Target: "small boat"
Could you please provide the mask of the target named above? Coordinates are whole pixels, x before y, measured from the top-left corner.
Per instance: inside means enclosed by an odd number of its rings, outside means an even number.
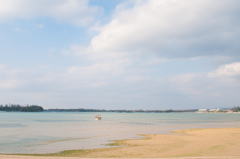
[[[101,116],[100,115],[96,115],[95,118],[95,120],[101,120]]]

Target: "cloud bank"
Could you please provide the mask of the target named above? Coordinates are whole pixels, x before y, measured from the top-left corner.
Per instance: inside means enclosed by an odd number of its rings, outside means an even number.
[[[239,52],[240,46],[238,42],[240,35],[239,21],[238,19],[240,2],[237,0],[227,1],[229,0],[198,0],[194,1],[188,0],[179,1],[171,0],[150,0],[148,1],[137,1],[133,7],[122,7],[120,11],[116,12],[113,19],[107,24],[103,26],[99,34],[93,38],[89,47],[92,52],[96,52],[96,54],[111,56],[111,54],[137,54],[141,53],[158,55],[159,57],[172,58],[186,58],[218,55],[239,56]]]
[[[5,21],[17,19],[26,19],[26,20],[38,17],[50,17],[62,22],[69,22],[77,25],[82,26],[86,25],[96,20],[96,16],[101,13],[101,8],[100,8],[96,6],[89,6],[88,4],[88,0],[49,0],[33,0],[35,1],[29,0],[0,0],[1,5],[0,6],[0,22]]]
[[[19,69],[5,65],[0,65],[0,88],[8,92],[0,92],[1,96],[10,101],[22,101],[26,99],[34,104],[40,104],[49,107],[79,107],[113,109],[170,109],[235,106],[240,100],[240,62],[240,45],[239,8],[240,0],[183,0],[179,1],[173,0],[148,0],[124,1],[117,6],[111,20],[98,28],[92,34],[93,21],[102,13],[101,7],[89,5],[87,0],[80,1],[74,0],[53,0],[49,1],[41,0],[32,1],[28,0],[20,0],[16,2],[12,0],[0,0],[0,20],[3,24],[6,20],[23,19],[32,19],[40,17],[49,17],[62,22],[82,26],[87,26],[91,35],[87,38],[90,42],[87,46],[75,43],[59,52],[60,48],[55,49],[55,55],[62,56],[67,59],[80,60],[65,66],[63,61],[59,66],[49,66],[59,71],[43,69],[35,70]],[[41,22],[42,30],[48,26]]]

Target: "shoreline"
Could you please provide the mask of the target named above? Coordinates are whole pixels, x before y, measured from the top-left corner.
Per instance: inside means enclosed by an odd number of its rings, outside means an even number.
[[[206,158],[206,156],[212,158],[220,158],[221,156],[227,158],[240,158],[240,153],[239,149],[240,145],[240,128],[209,128],[205,129],[192,129],[178,130],[174,131],[169,134],[158,134],[140,135],[145,137],[140,139],[135,139],[117,140],[113,142],[110,146],[122,146],[120,147],[115,147],[95,149],[81,150],[70,150],[62,151],[58,153],[46,154],[5,154],[7,155],[0,154],[0,159],[21,159],[27,156],[27,158],[32,159],[49,159],[53,157],[62,158],[66,159],[74,157],[89,158],[175,158],[198,158],[202,157]]]

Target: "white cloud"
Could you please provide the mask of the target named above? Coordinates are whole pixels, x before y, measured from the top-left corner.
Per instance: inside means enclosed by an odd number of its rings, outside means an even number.
[[[19,82],[18,80],[0,80],[1,84],[0,82],[0,88],[3,89],[10,89],[18,87],[20,83]]]
[[[154,67],[137,64],[132,61],[124,60],[114,61],[110,62],[101,62],[90,64],[83,66],[73,66],[59,73],[53,72],[47,72],[23,70],[10,68],[4,65],[0,65],[0,87],[2,91],[0,93],[2,98],[11,99],[10,102],[24,101],[19,97],[23,97],[28,102],[40,104],[46,108],[55,106],[57,104],[67,107],[73,105],[77,107],[80,103],[86,107],[93,105],[97,108],[102,105],[107,105],[115,106],[116,110],[120,107],[128,108],[132,105],[132,109],[137,108],[150,109],[185,108],[198,108],[202,105],[206,107],[211,105],[218,106],[221,104],[224,106],[229,105],[233,105],[239,102],[239,95],[240,79],[237,78],[238,72],[238,63],[224,65],[227,67],[220,67],[224,70],[237,73],[231,73],[230,77],[235,80],[230,81],[222,80],[224,77],[209,78],[209,73],[190,73],[163,77],[156,72],[152,75],[143,70],[149,67],[154,70]],[[104,109],[113,109],[114,107],[106,107]],[[11,96],[15,94],[15,99]],[[218,72],[218,69],[212,72]],[[207,106],[202,104],[208,104]]]
[[[184,74],[171,77],[169,86],[170,85],[177,90],[185,94],[207,95],[212,96],[218,96],[228,93],[232,90],[233,92],[239,89],[240,83],[240,77],[239,79],[240,71],[240,63],[236,61],[236,63],[227,64],[219,67],[219,68],[211,72],[205,73],[196,73]]]
[[[227,64],[219,67],[216,71],[209,73],[208,72],[208,77],[230,77],[240,75],[240,62],[236,62],[236,63]]]
[[[121,6],[121,9],[117,11],[113,19],[107,24],[103,26],[99,34],[93,38],[89,47],[87,50],[96,54],[92,55],[98,58],[109,57],[116,57],[118,58],[127,54],[137,54],[142,53],[151,54],[156,54],[161,57],[172,58],[198,57],[216,55],[230,55],[239,56],[240,45],[236,42],[240,40],[240,30],[238,22],[238,14],[240,3],[240,1],[236,0],[228,1],[230,0],[183,0],[179,1],[169,0],[149,0],[147,1],[137,1],[133,7]]]
[[[75,81],[75,85],[82,87],[84,85],[79,85],[79,81],[81,81],[81,83],[85,83],[84,87],[89,86],[100,86],[108,84],[112,84],[114,78],[122,76],[122,75],[128,73],[127,68],[131,62],[132,61],[124,60],[118,60],[120,61],[116,61],[110,62],[111,61],[105,62],[99,62],[91,65],[83,66],[74,66],[67,69],[67,73],[65,77],[67,82],[68,80]]]
[[[130,82],[134,83],[143,81],[150,78],[146,77],[138,76],[128,76],[130,77],[126,77],[125,80],[126,82]]]
[[[77,45],[72,45],[68,48],[70,49],[66,49],[62,50],[62,54],[65,55],[87,55],[86,49],[84,47]]]
[[[205,107],[224,107],[236,105],[240,101],[239,99],[240,91],[239,93],[240,83],[240,79],[235,76],[230,75],[232,77],[229,77],[229,74],[226,76],[215,76],[208,77],[212,72],[208,72],[210,73],[192,73],[188,74],[176,75],[165,81],[166,86],[168,86],[169,90],[172,90],[172,94],[176,94],[178,92],[182,99],[177,99],[175,96],[173,99],[178,101],[179,105],[188,105],[196,108]],[[221,70],[226,70],[223,66]],[[218,69],[213,72],[217,72],[220,70]],[[231,68],[232,70],[232,65]]]
[[[19,28],[16,28],[13,30],[19,33],[29,33],[29,32]]]
[[[45,27],[44,26],[43,24],[37,24],[33,23],[32,25],[37,28],[41,29]]]
[[[208,87],[206,82],[207,82],[204,74],[196,74],[190,73],[192,74],[184,74],[171,77],[169,81],[170,81],[169,85],[173,90],[178,91],[184,94],[188,94],[197,95],[204,93]]]
[[[98,14],[101,13],[101,9],[99,7],[93,6],[89,6],[88,4],[88,0],[33,0],[35,1],[29,0],[0,0],[0,21],[5,21],[7,20],[20,18],[21,19],[27,19],[37,17],[49,17],[54,18],[60,21],[65,21],[73,23],[80,26],[88,24],[93,21]],[[37,26],[40,27],[44,27],[41,25]]]
[[[4,65],[1,65],[0,63],[0,89],[14,89],[19,87],[25,84],[25,82],[19,78],[18,78],[23,72],[22,70],[18,69],[11,69]]]

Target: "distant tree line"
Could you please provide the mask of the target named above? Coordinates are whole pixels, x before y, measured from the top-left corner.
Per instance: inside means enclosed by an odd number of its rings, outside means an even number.
[[[240,112],[240,107],[238,106],[231,109],[233,110],[231,111],[236,112]]]
[[[127,113],[133,113],[137,112],[148,113],[172,113],[177,112],[175,113],[184,112],[195,112],[199,110],[197,109],[190,109],[174,110],[170,109],[166,110],[129,110],[122,109],[118,110],[114,110],[96,109],[86,109],[82,108],[76,109],[50,109],[44,110],[42,106],[34,105],[30,105],[24,106],[17,104],[7,104],[5,105],[0,105],[0,111],[7,111],[26,112],[41,112],[45,111],[64,112],[108,112]],[[240,107],[238,106],[231,109],[234,112],[240,112]]]
[[[9,111],[22,112],[40,112],[44,111],[43,107],[37,105],[23,106],[22,106],[18,104],[9,104],[4,105],[0,105],[0,111],[6,111],[11,112]]]
[[[80,108],[78,109],[48,109],[44,111],[48,111],[61,112],[107,112],[107,110],[101,109],[88,109]]]
[[[126,113],[143,112],[143,113],[147,112],[145,113],[163,113],[180,112],[194,112],[198,110],[198,109],[181,110],[171,110],[173,109],[165,110],[113,110],[97,109],[88,109],[81,108],[77,109],[49,109],[44,111],[64,112],[109,112]]]

